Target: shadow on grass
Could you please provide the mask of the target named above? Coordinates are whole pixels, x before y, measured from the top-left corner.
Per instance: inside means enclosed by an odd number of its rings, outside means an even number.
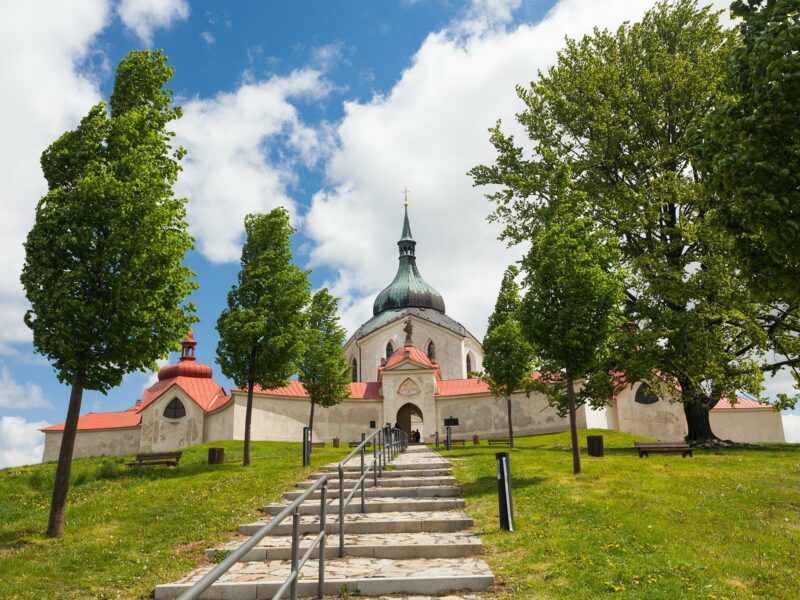
[[[497,478],[492,476],[485,476],[461,485],[465,496],[470,497],[475,497],[491,495],[496,495],[498,490],[497,483]],[[547,480],[543,477],[532,477],[514,478],[512,474],[512,489],[519,490],[538,486]]]

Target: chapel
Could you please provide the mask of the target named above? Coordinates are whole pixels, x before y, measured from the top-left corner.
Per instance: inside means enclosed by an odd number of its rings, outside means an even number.
[[[451,433],[458,438],[508,436],[506,401],[492,396],[486,384],[477,376],[483,369],[483,350],[480,342],[465,327],[446,312],[443,296],[421,277],[416,261],[416,245],[411,230],[406,202],[398,248],[398,266],[394,278],[375,298],[372,317],[360,326],[343,346],[351,373],[350,396],[334,407],[315,409],[313,438],[318,441],[353,441],[387,423],[397,424],[408,433],[419,432],[422,442],[429,442],[445,431],[444,419],[458,419]],[[227,392],[214,380],[212,366],[196,362],[196,342],[191,330],[183,341],[179,362],[161,368],[157,382],[143,392],[142,398],[125,411],[85,414],[79,418],[74,456],[113,455],[177,449],[204,442],[243,439],[247,392],[236,388]],[[657,395],[642,382],[626,383],[610,406],[597,410],[584,406],[578,409],[577,419],[579,428],[615,429],[662,440],[680,440],[688,433],[682,406]],[[252,440],[299,441],[309,420],[310,402],[302,383],[293,380],[282,388],[255,390],[251,430]],[[735,405],[722,400],[711,412],[711,427],[720,438],[743,442],[784,442],[781,414],[748,398],[739,398]],[[519,392],[511,397],[515,436],[567,430],[569,424],[540,394]],[[44,461],[57,460],[64,424],[42,428],[45,435]]]

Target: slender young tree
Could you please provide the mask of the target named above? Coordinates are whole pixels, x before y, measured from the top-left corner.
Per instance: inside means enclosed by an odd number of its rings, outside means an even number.
[[[287,210],[279,206],[266,215],[252,214],[245,217],[246,240],[242,252],[238,282],[228,294],[227,306],[218,319],[217,328],[220,338],[217,350],[217,359],[223,373],[234,381],[237,386],[247,390],[243,459],[243,466],[250,465],[250,448],[253,396],[255,384],[266,390],[286,385],[289,377],[295,374],[304,345],[304,308],[310,298],[308,273],[293,263],[290,236],[294,233]]]
[[[185,200],[173,197],[172,187],[178,175],[184,150],[171,148],[168,125],[182,114],[179,107],[172,105],[172,92],[164,88],[174,73],[161,51],[130,52],[118,65],[108,114],[105,102],[93,107],[75,130],[67,131],[42,154],[41,164],[49,189],[37,206],[35,223],[25,242],[26,257],[21,280],[31,305],[24,322],[32,329],[34,348],[52,362],[59,380],[72,386],[59,456],[47,533],[51,537],[62,537],[72,458],[84,388],[105,392],[119,384],[126,373],[156,368],[156,361],[175,349],[195,318],[193,305],[186,298],[197,285],[191,279],[194,275],[182,262],[193,241],[186,231]]]
[[[620,329],[620,306],[623,299],[623,283],[617,268],[619,257],[615,241],[603,233],[596,231],[592,220],[570,210],[552,221],[533,241],[531,250],[523,261],[526,291],[520,314],[523,331],[530,342],[543,374],[539,387],[561,414],[569,414],[574,473],[579,474],[581,470],[576,420],[576,408],[588,399],[587,389],[576,395],[575,383],[577,379],[595,380],[599,377],[608,379],[608,354],[613,334]]]
[[[505,271],[493,314],[490,316],[486,335],[483,342],[485,372],[481,377],[488,385],[492,394],[497,398],[506,400],[509,437],[509,445],[514,448],[513,415],[511,397],[515,391],[522,389],[532,369],[532,349],[522,333],[518,319],[519,301],[519,287],[515,280],[520,271],[512,264]]]
[[[346,339],[346,331],[340,324],[337,314],[338,300],[330,294],[327,288],[322,288],[314,294],[306,313],[305,349],[299,364],[299,379],[304,385],[310,399],[309,428],[313,437],[314,412],[315,406],[330,407],[338,404],[344,399],[350,397],[350,369],[343,350]]]
[[[797,307],[754,297],[731,249],[732,239],[713,224],[716,199],[710,197],[690,151],[690,134],[725,94],[726,64],[739,39],[720,25],[718,15],[690,0],[657,3],[639,23],[622,25],[616,32],[596,31],[580,40],[567,40],[554,65],[518,93],[525,105],[518,118],[532,144],[526,151],[497,126],[490,136],[499,156],[493,165],[475,167],[471,172],[476,184],[500,186],[489,198],[497,204],[493,217],[505,224],[504,237],[514,243],[527,243],[543,229],[564,198],[558,178],[565,168],[571,174],[570,189],[585,198],[586,216],[618,235],[626,275],[626,337],[620,342],[619,363],[630,381],[659,378],[672,400],[682,402],[688,428],[687,440],[694,444],[719,444],[711,428],[709,412],[722,397],[735,401],[737,389],[760,395],[763,389],[763,372],[800,361],[800,313]],[[788,357],[771,360],[776,354]]]

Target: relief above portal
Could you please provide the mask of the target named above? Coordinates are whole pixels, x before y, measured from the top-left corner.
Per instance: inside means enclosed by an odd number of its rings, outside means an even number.
[[[397,390],[398,395],[405,396],[413,396],[418,395],[421,391],[418,385],[410,378],[406,378],[399,386]]]

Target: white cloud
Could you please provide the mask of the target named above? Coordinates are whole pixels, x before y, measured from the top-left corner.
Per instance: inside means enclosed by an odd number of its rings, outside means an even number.
[[[286,76],[275,76],[263,81],[247,81],[232,93],[223,92],[210,99],[196,98],[184,103],[184,116],[175,125],[176,141],[187,149],[188,153],[183,162],[184,170],[176,187],[176,193],[191,198],[188,210],[189,227],[198,240],[198,249],[213,263],[239,260],[244,215],[253,212],[265,212],[281,204],[294,212],[294,202],[286,191],[295,179],[292,164],[294,154],[310,164],[317,160],[326,147],[324,126],[317,131],[302,123],[292,100],[317,99],[328,93],[329,87],[317,70],[298,70]]]
[[[316,241],[311,263],[331,266],[337,274],[329,284],[343,299],[343,323],[351,331],[371,315],[371,298],[393,279],[402,214],[401,189],[409,186],[411,227],[417,243],[418,264],[423,277],[443,295],[450,314],[481,338],[505,267],[521,255],[523,248],[508,249],[496,239],[500,228],[485,221],[491,208],[482,189],[475,189],[466,173],[475,164],[493,162],[495,155],[486,130],[502,116],[506,130],[515,131],[514,114],[522,108],[513,88],[528,82],[554,61],[557,50],[564,46],[564,35],[576,37],[590,32],[593,27],[614,28],[626,20],[637,20],[654,3],[650,0],[619,2],[612,0],[562,0],[538,23],[509,27],[516,1],[490,0],[472,3],[461,19],[427,37],[394,87],[385,95],[379,95],[366,102],[346,102],[345,115],[337,130],[338,145],[326,167],[327,187],[316,194],[306,218],[306,234]]]
[[[786,442],[796,443],[800,443],[800,414],[783,413],[782,416],[785,438]]]
[[[215,39],[212,33],[208,31],[203,31],[200,35],[203,40],[209,45],[211,45],[215,43]]]
[[[0,468],[32,464],[41,462],[44,448],[44,434],[37,429],[50,425],[46,421],[27,422],[24,418],[15,416],[0,417]]]
[[[51,404],[44,394],[40,386],[31,382],[27,382],[23,384],[17,383],[8,367],[4,364],[0,364],[0,408],[13,408],[22,409],[43,408],[50,407]]]
[[[161,28],[169,28],[174,22],[185,20],[189,17],[189,3],[185,0],[122,0],[117,9],[119,15],[124,24],[136,34],[147,46],[151,46],[154,30]]]
[[[36,203],[47,190],[38,161],[42,151],[67,129],[75,126],[79,120],[100,97],[96,82],[80,69],[80,64],[92,50],[92,39],[106,24],[109,9],[105,0],[89,0],[74,2],[48,2],[45,9],[40,2],[0,2],[0,56],[6,57],[0,63],[0,195],[4,217],[0,221],[0,237],[3,241],[3,251],[0,255],[0,351],[8,352],[10,343],[30,341],[31,335],[21,319],[27,306],[19,279],[24,258],[23,241],[33,222]]]

